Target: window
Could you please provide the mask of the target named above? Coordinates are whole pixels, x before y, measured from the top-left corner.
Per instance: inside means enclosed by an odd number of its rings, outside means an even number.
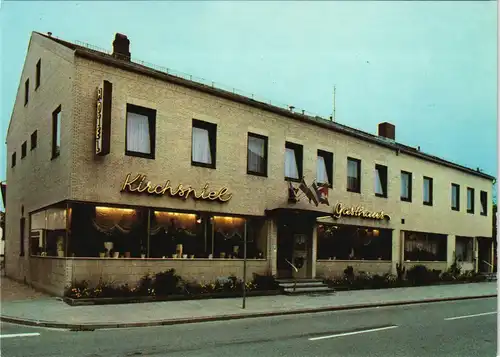
[[[25,141],[22,145],[21,152],[22,150],[21,157],[22,158],[26,157],[27,151],[27,142]]]
[[[127,104],[126,129],[126,149],[125,154],[128,156],[133,156],[145,158],[154,159],[155,155],[156,114],[156,110],[129,104]]]
[[[289,142],[285,142],[285,179],[292,181],[299,181],[303,176],[303,147],[302,145]]]
[[[53,112],[52,117],[52,159],[53,159],[59,156],[60,152],[61,140],[61,106],[60,106]]]
[[[24,236],[25,234],[25,219],[23,216],[20,220],[20,256],[24,256],[25,254]]]
[[[36,65],[36,77],[35,90],[40,86],[41,72],[41,59],[39,59]]]
[[[473,188],[468,187],[467,190],[467,213],[474,213],[474,198],[475,192]]]
[[[424,176],[423,181],[423,204],[425,205],[432,206],[433,204],[433,179],[429,177]]]
[[[480,191],[480,196],[481,210],[480,214],[484,216],[487,216],[487,207],[488,209],[487,200],[487,192],[485,191]]]
[[[216,169],[216,143],[217,125],[215,124],[193,119],[192,122],[192,156],[191,160],[193,166],[198,166]]]
[[[411,172],[401,171],[401,200],[404,201],[411,202],[412,200],[412,176]]]
[[[473,262],[473,238],[456,236],[456,238],[455,255],[458,261],[465,262]]]
[[[387,167],[382,165],[375,165],[375,195],[379,197],[387,197],[388,195],[387,184]]]
[[[250,174],[263,176],[267,176],[268,145],[268,138],[257,134],[248,133],[247,150],[247,173]]]
[[[457,184],[452,184],[451,187],[451,206],[452,210],[460,211],[460,186]]]
[[[317,170],[316,179],[317,183],[322,184],[328,184],[331,188],[333,181],[333,153],[321,150],[317,150]]]
[[[32,150],[36,148],[37,144],[37,130],[35,130],[31,135],[30,140],[31,138],[30,142],[31,140],[31,146],[30,150]]]
[[[361,171],[361,160],[352,158],[347,158],[347,191],[352,192],[360,193],[361,189],[361,179],[360,175]]]
[[[16,152],[14,152],[11,157],[11,166],[12,168],[15,167],[16,163]]]
[[[25,100],[24,105],[26,106],[29,100],[29,79],[27,79],[25,83]]]
[[[404,259],[412,261],[447,261],[447,236],[445,235],[428,233],[404,231]]]

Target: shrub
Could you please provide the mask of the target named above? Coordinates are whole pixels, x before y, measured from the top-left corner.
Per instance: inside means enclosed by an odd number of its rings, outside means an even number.
[[[152,291],[153,287],[153,279],[149,273],[147,273],[140,279],[137,288],[137,293],[141,295],[146,296]]]
[[[260,290],[277,290],[278,288],[278,284],[274,276],[269,273],[262,275],[255,273],[253,275],[253,279],[252,283],[255,287],[255,289]]]
[[[426,266],[422,265],[417,265],[407,270],[407,279],[412,285],[417,286],[424,285],[428,285],[436,281],[436,273],[428,270]]]
[[[165,296],[174,294],[179,293],[183,290],[182,281],[181,277],[175,274],[175,269],[169,269],[169,270],[155,274],[152,284],[152,288],[156,296]]]
[[[347,266],[345,270],[344,271],[344,276],[352,280],[354,279],[354,270],[352,266]]]

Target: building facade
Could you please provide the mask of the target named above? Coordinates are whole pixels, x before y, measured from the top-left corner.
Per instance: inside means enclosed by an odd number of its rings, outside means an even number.
[[[368,134],[318,117],[313,118],[142,66],[130,60],[130,40],[118,33],[113,43],[113,54],[107,54],[36,32],[32,34],[7,135],[6,274],[59,296],[71,281],[85,279],[135,283],[144,274],[173,268],[185,279],[208,281],[233,274],[242,278],[245,252],[248,278],[254,273],[303,278],[340,275],[347,266],[373,273],[395,273],[398,262],[407,267],[422,263],[433,269],[446,270],[457,256],[465,270],[487,269],[492,260],[491,199],[493,177],[443,160],[395,142],[395,127],[387,122],[379,125],[379,135]]]

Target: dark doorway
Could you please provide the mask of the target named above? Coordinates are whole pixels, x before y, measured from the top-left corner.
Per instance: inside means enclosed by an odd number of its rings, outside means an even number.
[[[492,271],[491,268],[492,263],[491,260],[492,238],[485,238],[477,237],[478,245],[478,268],[479,272],[487,273]]]
[[[297,268],[306,270],[302,275],[310,275],[312,271],[312,260],[312,232],[314,219],[307,217],[303,217],[299,214],[291,214],[278,218],[277,243],[277,274],[279,278],[290,278],[294,277],[294,270],[290,263],[294,264]],[[297,260],[298,248],[303,253],[304,259]],[[304,241],[298,242],[299,237]]]

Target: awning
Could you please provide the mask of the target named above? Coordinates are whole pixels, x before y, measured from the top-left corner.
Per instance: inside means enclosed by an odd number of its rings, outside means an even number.
[[[289,216],[287,217],[299,216],[303,218],[315,218],[329,216],[331,215],[331,213],[317,210],[313,210],[283,207],[271,209],[269,210],[265,210],[265,215],[274,217],[279,216]]]

